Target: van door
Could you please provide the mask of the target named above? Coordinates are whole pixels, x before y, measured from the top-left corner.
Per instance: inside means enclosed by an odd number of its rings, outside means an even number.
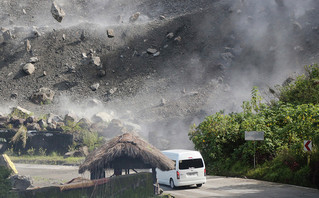
[[[194,159],[189,159],[179,160],[179,165],[180,179],[184,181],[191,181],[195,179],[197,177],[204,177],[204,169],[205,169],[203,160],[201,159],[203,158],[196,158]]]

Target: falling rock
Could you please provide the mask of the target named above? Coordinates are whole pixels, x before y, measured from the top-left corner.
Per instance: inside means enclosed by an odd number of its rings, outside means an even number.
[[[50,104],[52,101],[54,97],[55,93],[54,91],[48,88],[44,87],[41,88],[34,93],[33,94],[31,97],[31,101],[35,103],[36,104]]]
[[[174,37],[174,33],[170,32],[172,33],[168,33],[166,36],[166,38],[171,39]]]
[[[159,17],[160,20],[165,20],[167,18],[165,16],[161,15]]]
[[[109,38],[113,38],[114,37],[114,33],[113,29],[108,29],[107,32],[107,34]]]
[[[33,64],[32,63],[28,63],[23,66],[23,70],[26,74],[31,75],[35,70],[35,68]]]
[[[182,39],[181,36],[178,36],[174,38],[174,41],[177,42],[181,42]]]
[[[96,56],[93,56],[91,61],[93,65],[94,65],[98,67],[102,66],[101,65],[101,62],[100,57]]]
[[[11,182],[13,188],[19,190],[25,190],[29,187],[30,187],[32,183],[32,179],[29,177],[21,175],[14,175],[9,178]]]
[[[163,98],[161,98],[160,106],[164,106],[166,104],[166,100]]]
[[[102,122],[110,122],[112,120],[112,116],[109,114],[105,112],[100,112],[94,115],[93,116],[91,119],[91,121],[95,123]]]
[[[102,102],[96,99],[91,99],[87,102],[87,106],[90,107],[94,107],[102,104]]]
[[[28,60],[30,61],[28,62],[33,64],[39,62],[39,59],[36,57],[32,57]]]
[[[147,51],[147,53],[152,54],[154,54],[158,51],[156,49],[152,48],[148,48]]]
[[[31,44],[29,40],[27,39],[25,42],[25,49],[27,52],[31,52]]]
[[[66,40],[66,35],[64,33],[62,36],[63,41],[64,40]]]
[[[98,83],[96,83],[92,85],[91,84],[90,89],[93,91],[95,91],[99,88],[100,84]]]
[[[153,56],[156,57],[160,55],[160,52],[159,51],[155,53],[154,52]]]
[[[140,12],[136,12],[136,13],[130,16],[129,21],[131,23],[135,22],[139,17],[140,16]]]
[[[61,22],[65,15],[65,12],[55,3],[57,2],[53,2],[51,8],[51,12],[53,17],[59,22]]]
[[[104,70],[99,70],[97,74],[99,77],[103,77],[106,76],[106,71]]]

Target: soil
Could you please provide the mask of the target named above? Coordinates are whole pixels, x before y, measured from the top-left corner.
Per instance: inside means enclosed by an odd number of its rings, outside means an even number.
[[[286,3],[283,7],[272,1],[266,3],[262,1],[199,0],[195,1],[170,0],[130,0],[107,1],[99,0],[56,0],[57,4],[65,11],[66,15],[60,24],[50,14],[52,1],[1,0],[0,5],[0,27],[11,30],[13,37],[7,40],[0,32],[0,104],[2,113],[8,113],[8,107],[19,105],[39,115],[51,112],[61,114],[72,111],[82,116],[90,116],[95,112],[103,110],[113,112],[113,116],[141,126],[141,134],[150,139],[165,139],[169,142],[157,143],[160,148],[177,147],[191,148],[192,144],[188,140],[187,133],[191,124],[200,122],[206,116],[223,109],[227,112],[239,111],[242,100],[249,98],[252,86],[266,88],[282,81],[293,73],[302,71],[303,65],[315,63],[318,59],[319,30],[317,4],[310,0],[303,4]],[[52,104],[42,105],[33,104],[30,100],[31,95],[40,87],[48,87],[56,92]],[[24,73],[21,68],[34,55],[40,60],[35,64],[36,70],[31,76]],[[101,59],[101,68],[89,63],[87,59],[83,58],[83,53],[89,54],[90,50]],[[97,109],[86,106],[87,101],[94,98],[101,101],[103,105]],[[138,21],[129,22],[130,15],[140,11]],[[25,51],[25,42],[28,38],[32,46],[30,52]],[[146,52],[148,48],[157,49],[159,56]],[[90,87],[99,82],[98,90],[92,91]],[[108,37],[107,32],[112,29],[115,37]],[[167,38],[168,33],[174,33],[173,38]],[[34,30],[42,35],[34,37]]]

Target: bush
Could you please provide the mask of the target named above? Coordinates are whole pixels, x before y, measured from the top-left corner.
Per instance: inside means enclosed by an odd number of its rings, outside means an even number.
[[[3,166],[0,166],[0,197],[10,197],[10,189],[12,188],[11,185],[11,184],[8,178],[10,176],[11,172],[10,170]]]

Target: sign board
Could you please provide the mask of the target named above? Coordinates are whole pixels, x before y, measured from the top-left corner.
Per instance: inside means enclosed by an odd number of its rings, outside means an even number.
[[[260,141],[264,140],[264,132],[262,131],[245,131],[245,140]]]
[[[308,140],[304,140],[304,151],[312,151],[312,141]]]

